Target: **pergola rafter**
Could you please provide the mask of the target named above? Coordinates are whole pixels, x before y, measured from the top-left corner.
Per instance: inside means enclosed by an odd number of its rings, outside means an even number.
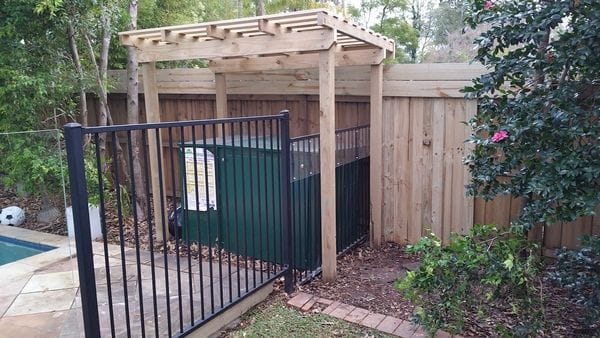
[[[371,154],[370,181],[371,211],[371,243],[375,246],[380,246],[382,238],[382,164],[382,82],[383,60],[394,56],[395,45],[393,40],[367,29],[361,27],[323,9],[304,11],[230,20],[120,32],[119,36],[122,44],[135,47],[138,51],[138,61],[142,63],[147,122],[160,122],[158,95],[156,88],[155,62],[195,59],[209,60],[209,68],[215,73],[216,95],[216,118],[228,117],[227,102],[226,73],[239,72],[256,72],[281,69],[319,68],[320,123],[320,142],[322,265],[324,280],[333,280],[336,276],[335,135],[335,66],[371,65]],[[161,179],[157,174],[158,154],[150,153],[154,210],[160,210],[165,201],[159,200]],[[160,135],[148,135],[150,144],[155,144]],[[159,227],[166,222],[155,215],[155,224]]]
[[[360,27],[322,9],[312,10],[257,17],[184,25],[129,31],[119,33],[121,43],[128,46],[135,46],[140,50],[139,57],[140,62],[167,61],[199,58],[213,60],[225,57],[276,54],[284,50],[309,54],[328,49],[333,42],[342,51],[359,47],[385,50],[390,57],[394,52],[394,41],[370,30]],[[262,52],[259,48],[248,48],[250,45],[265,48]]]

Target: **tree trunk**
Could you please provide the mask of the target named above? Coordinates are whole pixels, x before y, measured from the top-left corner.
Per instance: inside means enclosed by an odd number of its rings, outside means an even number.
[[[140,146],[143,146],[141,140],[141,133],[138,131],[133,131],[131,135],[131,151],[132,157],[130,161],[133,173],[132,183],[135,187],[136,196],[134,201],[137,215],[140,221],[145,219],[147,207],[141,163]],[[127,76],[128,80],[127,87],[127,124],[139,124],[139,99],[138,78],[138,66],[137,55],[135,47],[127,46]],[[129,30],[133,30],[137,29],[137,12],[138,4],[137,0],[131,0],[129,4],[129,12],[130,20]]]
[[[72,22],[69,17],[67,29],[68,38],[70,50],[72,58],[78,77],[79,86],[80,106],[80,121],[83,126],[88,126],[88,119],[87,98],[84,86],[83,85],[83,79],[84,75],[79,54],[76,40],[75,33]]]
[[[261,16],[265,15],[265,7],[264,0],[256,0],[256,16]]]
[[[103,126],[110,124],[114,124],[109,108],[107,96],[107,78],[108,58],[111,36],[111,23],[108,11],[103,5],[101,11],[101,25],[102,35],[101,46],[99,55],[99,59],[96,59],[95,54],[91,40],[88,34],[84,33],[85,40],[92,64],[95,71],[95,75],[97,88],[96,93],[99,97],[98,108],[98,125]],[[122,148],[118,142],[111,145],[116,148],[117,156],[116,163],[113,163],[114,171],[118,170],[123,178],[119,183],[124,186],[131,181],[127,167],[126,162]],[[102,159],[106,158],[106,134],[102,132],[99,136],[99,146]],[[105,166],[103,161],[102,166],[102,172],[105,172]]]

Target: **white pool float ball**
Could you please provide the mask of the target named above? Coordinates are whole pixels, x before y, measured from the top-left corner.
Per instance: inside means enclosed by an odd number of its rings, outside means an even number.
[[[16,206],[10,206],[5,208],[0,211],[0,224],[5,225],[15,226],[19,226],[24,223],[25,219],[25,215],[24,211],[20,208]]]

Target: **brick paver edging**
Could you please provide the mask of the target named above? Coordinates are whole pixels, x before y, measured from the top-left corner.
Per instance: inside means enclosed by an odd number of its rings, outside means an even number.
[[[369,311],[369,310],[343,303],[315,296],[302,292],[298,292],[288,301],[288,305],[292,306],[302,311],[309,311],[314,308],[324,308],[321,313],[328,315],[356,324],[384,332],[385,333],[400,337],[407,338],[428,337],[424,328],[401,319]],[[449,333],[439,330],[435,337],[452,337]]]

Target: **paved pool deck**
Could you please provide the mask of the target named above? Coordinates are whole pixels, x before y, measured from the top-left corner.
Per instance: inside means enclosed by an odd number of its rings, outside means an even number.
[[[33,231],[16,227],[0,226],[0,235],[39,244],[57,247],[55,249],[0,266],[0,337],[59,337],[67,318],[80,311],[75,303],[75,298],[78,291],[78,281],[74,256],[75,251],[74,244],[66,237]]]
[[[145,336],[155,336],[157,328],[160,336],[173,335],[192,322],[191,308],[194,309],[193,319],[196,323],[200,318],[207,318],[223,307],[238,300],[238,284],[241,296],[253,289],[255,284],[259,286],[261,277],[266,280],[267,276],[257,271],[230,271],[228,266],[194,260],[190,266],[185,258],[181,257],[178,271],[175,255],[167,255],[165,268],[165,257],[159,253],[154,253],[154,270],[150,265],[152,253],[143,251],[139,253],[140,270],[138,275],[138,253],[127,247],[123,253],[119,246],[108,245],[108,254],[110,279],[106,278],[105,257],[102,243],[94,242],[93,247],[100,325],[103,336],[111,336],[109,291],[111,295],[115,336],[126,336],[128,330],[133,337],[142,336],[142,321]],[[57,247],[53,250],[0,266],[0,337],[33,337],[66,338],[84,337],[74,243],[65,237],[0,225],[0,235]],[[167,318],[168,308],[171,314],[170,326]],[[129,315],[131,325],[127,326],[126,315]],[[125,302],[125,286],[127,286],[127,302]],[[126,270],[123,274],[123,261]]]

